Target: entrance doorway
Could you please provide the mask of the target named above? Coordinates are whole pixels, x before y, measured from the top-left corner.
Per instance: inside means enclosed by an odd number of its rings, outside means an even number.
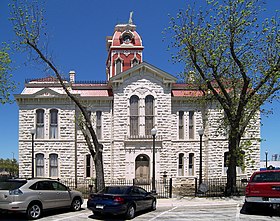
[[[149,184],[150,182],[150,159],[147,155],[143,154],[141,154],[137,156],[135,160],[135,183],[138,184]]]

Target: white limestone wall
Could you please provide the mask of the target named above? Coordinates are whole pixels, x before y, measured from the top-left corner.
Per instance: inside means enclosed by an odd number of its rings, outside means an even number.
[[[56,104],[53,101],[52,104],[45,104],[41,101],[40,103],[32,103],[32,100],[30,105],[19,105],[19,174],[21,178],[26,176],[31,177],[31,157],[32,153],[31,149],[32,147],[30,130],[36,127],[36,109],[40,108],[45,110],[45,135],[43,139],[37,139],[34,135],[34,158],[37,153],[43,153],[44,157],[45,177],[49,177],[49,154],[55,153],[58,154],[58,158],[59,178],[74,177],[75,141],[75,128],[74,124],[75,120],[75,110],[73,105],[65,104],[64,103]],[[58,111],[58,139],[49,139],[49,111],[55,107]],[[35,175],[36,177],[36,170]]]

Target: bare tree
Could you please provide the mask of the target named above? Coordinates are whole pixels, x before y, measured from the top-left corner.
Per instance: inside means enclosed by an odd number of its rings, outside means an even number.
[[[105,185],[104,178],[103,160],[102,156],[103,146],[98,140],[86,107],[82,103],[74,94],[72,94],[58,69],[47,52],[46,42],[46,37],[44,15],[44,7],[37,2],[31,2],[27,0],[14,0],[10,6],[11,10],[11,21],[13,22],[15,34],[19,39],[16,46],[18,50],[29,50],[32,58],[37,61],[42,62],[53,72],[67,95],[78,107],[83,117],[78,120],[78,124],[83,134],[89,151],[93,158],[95,166],[97,190],[103,189]]]

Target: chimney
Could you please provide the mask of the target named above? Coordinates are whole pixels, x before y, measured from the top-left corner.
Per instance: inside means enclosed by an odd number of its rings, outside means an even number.
[[[75,83],[75,71],[70,71],[69,74],[70,79],[70,83]]]

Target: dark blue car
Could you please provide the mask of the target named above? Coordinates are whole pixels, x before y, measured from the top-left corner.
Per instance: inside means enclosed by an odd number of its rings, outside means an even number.
[[[97,193],[90,194],[87,203],[87,208],[93,211],[94,214],[97,215],[107,214],[118,215],[122,214],[128,219],[134,218],[136,212],[144,210],[156,210],[156,197],[151,193],[140,187],[136,186],[109,186]]]

